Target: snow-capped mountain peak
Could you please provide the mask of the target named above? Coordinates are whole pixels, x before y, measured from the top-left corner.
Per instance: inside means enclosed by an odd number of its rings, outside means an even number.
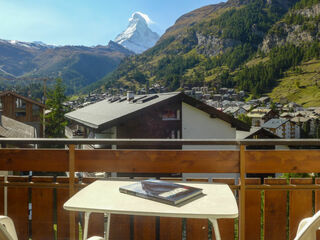
[[[147,15],[140,12],[134,12],[129,20],[129,24],[126,30],[120,34],[115,38],[115,42],[119,44],[136,53],[141,53],[155,45],[159,38],[159,35],[151,30],[147,25],[152,23],[152,21]]]
[[[29,42],[24,42],[16,40],[6,40],[0,39],[0,43],[8,44],[19,48],[36,49],[45,49],[54,48],[55,46],[45,44],[45,43],[39,41]]]

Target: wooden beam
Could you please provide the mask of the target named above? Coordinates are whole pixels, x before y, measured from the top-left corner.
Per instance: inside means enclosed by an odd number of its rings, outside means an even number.
[[[18,149],[0,149],[0,170],[11,171],[25,171],[58,172],[64,172],[68,171],[68,154],[67,150],[61,149],[60,150],[54,149]]]
[[[87,139],[89,138],[83,139],[70,139],[62,138],[64,139],[44,138],[0,138],[0,143],[15,144],[63,144],[67,145],[72,144],[78,145],[85,144],[95,144],[114,145],[137,146],[165,146],[188,145],[239,145],[239,141],[231,139]]]
[[[160,145],[165,146],[188,145],[240,145],[240,144],[248,146],[262,146],[269,145],[273,146],[277,145],[294,146],[320,146],[320,139],[255,139],[235,140],[227,139],[70,139],[62,138],[64,139],[42,138],[0,138],[0,143],[11,144],[45,144],[73,144],[77,145],[86,144],[94,144],[117,145],[124,145],[128,146],[132,145],[135,146],[139,145],[144,146],[158,146]]]
[[[264,150],[256,150],[249,151],[249,150],[245,152],[246,165],[246,169],[247,173],[280,173],[284,172],[297,173],[305,173],[320,172],[320,165],[316,163],[320,158],[320,150],[280,150],[276,151]]]
[[[211,151],[205,150],[201,151],[191,150],[119,150],[98,150],[94,151],[88,150],[76,150],[76,171],[81,171],[93,172],[98,171],[113,172],[148,173],[202,173],[206,172],[225,173],[239,173],[239,151],[235,150],[227,150]]]

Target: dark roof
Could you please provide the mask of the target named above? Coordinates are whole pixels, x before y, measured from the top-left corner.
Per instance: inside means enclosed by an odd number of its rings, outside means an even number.
[[[12,95],[16,97],[20,98],[26,101],[34,104],[39,106],[43,108],[45,108],[45,105],[30,98],[23,96],[11,91],[3,91],[5,92],[0,92],[0,97],[3,96],[8,95]]]
[[[287,122],[288,121],[290,120],[286,119],[270,119],[270,120],[263,124],[262,127],[265,128],[277,129],[279,127],[283,124]]]
[[[239,130],[249,131],[250,127],[244,123],[202,102],[183,93],[175,92],[168,93],[162,93],[143,95],[136,95],[133,101],[127,101],[125,96],[117,100],[107,99],[66,114],[65,117],[69,119],[94,129],[104,129],[116,125],[119,121],[123,121],[129,118],[131,118],[143,111],[147,110],[156,106],[168,104],[170,102],[182,101],[209,114],[210,116],[219,118],[231,124],[231,125]]]
[[[11,138],[34,138],[35,136],[35,128],[31,126],[26,124],[7,117],[2,115],[1,117],[0,132],[0,137]]]
[[[270,139],[275,138],[279,139],[281,138],[277,135],[261,127],[251,127],[250,132],[242,132],[238,133],[237,131],[237,138],[242,139],[253,139],[253,137],[257,135],[260,136],[257,138],[261,139],[263,138],[267,139]]]

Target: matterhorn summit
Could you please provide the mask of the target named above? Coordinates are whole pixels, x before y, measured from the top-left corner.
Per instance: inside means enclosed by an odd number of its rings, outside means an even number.
[[[151,30],[148,26],[152,22],[149,17],[145,14],[139,12],[135,12],[129,20],[129,25],[125,31],[120,34],[115,38],[115,42],[136,53],[141,53],[150,48],[154,46],[159,39],[159,35]]]

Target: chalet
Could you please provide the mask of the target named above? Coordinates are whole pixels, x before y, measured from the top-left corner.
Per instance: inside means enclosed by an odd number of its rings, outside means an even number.
[[[34,127],[37,131],[36,136],[42,136],[42,125],[40,115],[44,112],[45,105],[31,99],[23,96],[11,91],[6,91],[4,92],[0,92],[0,110],[2,110],[2,114],[7,117]]]
[[[270,101],[270,97],[262,97],[257,100],[262,104],[266,104]]]
[[[276,112],[269,108],[263,108],[259,107],[254,109],[249,113],[246,115],[252,119],[252,126],[257,127],[259,127],[263,125],[264,123],[273,118],[278,118],[278,114]]]
[[[250,131],[249,132],[245,131],[237,131],[237,139],[277,139],[281,138],[279,136],[275,134],[270,131],[269,131],[264,128],[260,127],[251,127]]]
[[[110,98],[66,114],[65,116],[71,123],[67,129],[68,137],[99,138],[163,138],[178,139],[182,138],[187,139],[207,139],[211,138],[222,139],[236,139],[236,130],[248,131],[249,127],[241,121],[183,93],[175,92],[171,93],[163,93],[134,96],[132,93],[128,93],[126,97],[116,98]],[[182,148],[188,148],[187,145]]]
[[[1,110],[0,113],[0,137],[3,138],[34,138],[36,135],[36,130],[35,128],[31,126],[15,120],[2,115]]]
[[[236,118],[240,115],[242,114],[246,114],[247,112],[244,108],[240,107],[229,107],[222,112],[229,114],[230,114],[234,117]]]
[[[268,130],[282,138],[300,138],[300,128],[298,125],[291,121],[287,119],[270,119],[270,120],[263,124],[262,127]]]
[[[289,119],[289,120],[293,118],[294,116],[294,114],[289,112],[284,112],[280,114],[280,118],[282,118]]]

